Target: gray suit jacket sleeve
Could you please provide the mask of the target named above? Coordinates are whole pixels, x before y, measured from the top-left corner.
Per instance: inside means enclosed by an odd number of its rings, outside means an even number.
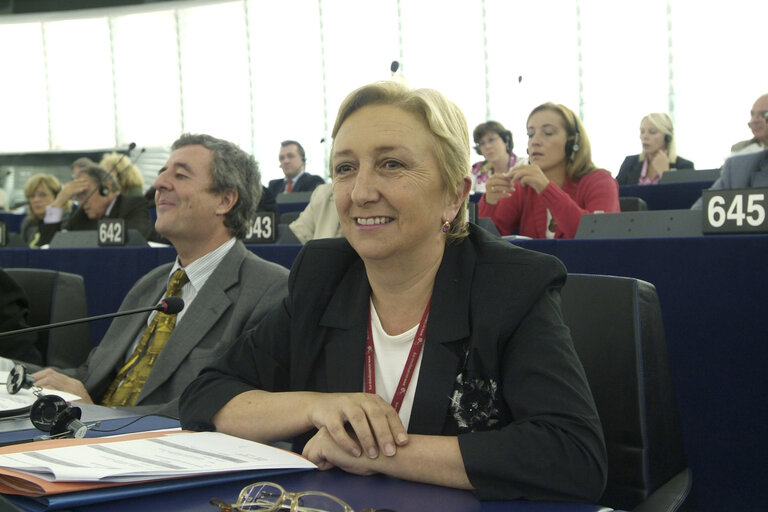
[[[768,187],[768,149],[760,152],[734,156],[727,159],[722,168],[720,177],[716,180],[710,188],[710,190],[721,190],[758,187]],[[700,198],[692,205],[691,209],[702,209],[702,199]]]
[[[287,293],[287,269],[279,265],[260,259],[245,248],[241,242],[237,242],[209,278],[173,332],[152,370],[135,406],[124,409],[139,413],[161,413],[176,417],[178,413],[178,398],[191,380],[195,378],[201,369],[219,358],[240,333],[255,326]],[[88,360],[78,368],[61,370],[65,373],[82,381],[94,401],[98,403],[124,361],[128,349],[146,325],[148,314],[124,316],[113,321],[100,344],[92,350]],[[127,295],[121,306],[121,310],[143,307],[157,302],[164,292],[171,265],[167,264],[155,269],[139,280]]]

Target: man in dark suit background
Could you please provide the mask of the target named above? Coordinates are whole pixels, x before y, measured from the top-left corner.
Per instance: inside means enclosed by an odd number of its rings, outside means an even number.
[[[271,180],[267,188],[276,196],[281,193],[304,192],[308,192],[312,191],[319,185],[324,183],[324,179],[319,176],[310,174],[305,171],[306,163],[306,157],[304,149],[297,141],[289,140],[281,142],[281,147],[279,155],[280,166],[286,178]]]
[[[39,229],[40,235],[39,245],[44,245],[49,243],[58,230],[80,231],[97,229],[98,221],[105,218],[125,220],[125,230],[136,229],[146,240],[157,240],[146,200],[140,196],[127,196],[120,193],[120,187],[114,175],[96,165],[88,165],[79,172],[76,178],[63,186],[61,191],[47,208],[45,218]],[[65,221],[64,214],[67,203],[75,198],[80,207]]]
[[[172,243],[178,254],[175,262],[162,265],[141,278],[128,293],[121,306],[121,311],[153,305],[164,297],[172,277],[181,268],[189,280],[181,288],[181,296],[185,303],[138,394],[125,404],[115,402],[116,391],[127,383],[138,366],[130,363],[143,354],[152,352],[155,331],[143,351],[141,341],[146,335],[154,314],[136,314],[116,318],[84,364],[77,368],[57,369],[28,365],[37,386],[70,392],[82,397],[84,401],[125,408],[137,413],[161,413],[177,417],[178,397],[200,370],[218,358],[241,333],[256,326],[266,314],[286,296],[288,271],[284,267],[261,259],[246,249],[242,242],[259,200],[262,187],[257,165],[252,157],[233,144],[207,135],[184,135],[172,145],[172,153],[156,179],[157,231]],[[0,360],[0,368],[7,366],[8,360]]]

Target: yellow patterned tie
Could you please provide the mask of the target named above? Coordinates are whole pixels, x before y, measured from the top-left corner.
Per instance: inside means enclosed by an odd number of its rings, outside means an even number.
[[[102,399],[101,404],[114,407],[135,405],[137,399],[146,381],[155,361],[163,349],[174,328],[176,320],[176,315],[169,315],[161,312],[157,312],[143,334],[136,348],[130,358],[120,370]],[[165,296],[179,296],[183,285],[189,281],[183,269],[178,269],[172,276]]]

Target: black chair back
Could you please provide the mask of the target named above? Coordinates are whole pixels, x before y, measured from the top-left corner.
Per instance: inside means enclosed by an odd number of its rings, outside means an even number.
[[[6,272],[21,286],[28,298],[30,308],[27,320],[30,327],[79,318],[87,317],[86,295],[82,276],[75,274],[44,269],[14,268],[6,268]],[[46,330],[38,331],[36,344],[44,360],[44,365],[65,368],[77,367],[85,361],[92,348],[88,323],[74,325]]]
[[[608,452],[608,483],[600,505],[625,510],[679,510],[689,496],[692,480],[685,458],[681,427],[669,365],[664,329],[658,297],[654,285],[637,279],[600,275],[570,274],[562,293],[562,306],[565,323],[570,328],[575,347],[584,367],[601,420]]]
[[[619,198],[620,204],[620,212],[635,211],[643,211],[649,209],[645,200],[639,197],[631,196],[622,196]]]
[[[295,220],[300,216],[301,212],[299,211],[292,211],[290,212],[284,212],[279,215],[279,224],[289,224]]]

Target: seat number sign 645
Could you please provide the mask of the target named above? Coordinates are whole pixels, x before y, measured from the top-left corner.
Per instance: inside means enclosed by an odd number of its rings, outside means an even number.
[[[126,243],[126,238],[125,223],[124,219],[103,219],[98,222],[97,228],[98,242],[98,246],[124,246]]]
[[[704,190],[702,194],[703,212],[703,234],[728,233],[768,233],[768,219],[765,212],[768,207],[768,189],[759,188],[751,189],[711,190]]]

